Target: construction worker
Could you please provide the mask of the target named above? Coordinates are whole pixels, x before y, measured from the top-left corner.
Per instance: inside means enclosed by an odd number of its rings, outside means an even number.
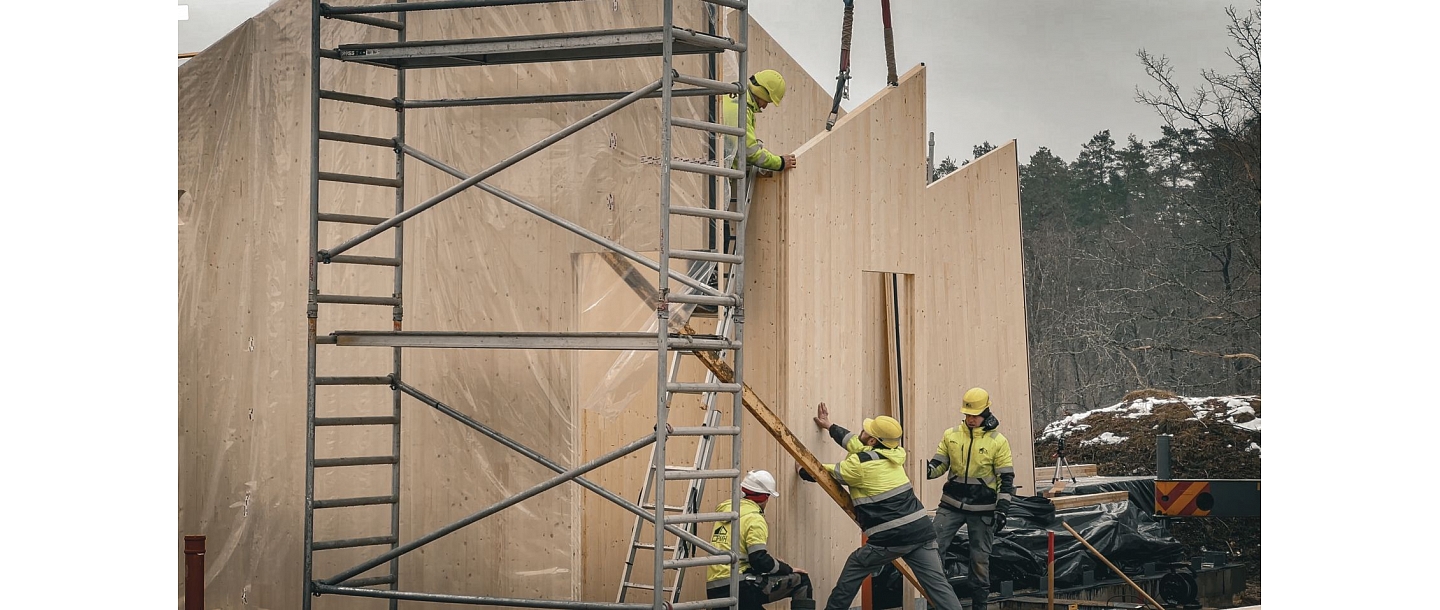
[[[786,91],[786,84],[781,74],[774,70],[767,69],[756,73],[748,79],[748,88],[746,116],[746,160],[748,165],[771,171],[785,171],[796,167],[796,159],[793,154],[781,156],[771,153],[755,135],[755,114],[762,112],[770,104],[780,105]],[[736,95],[726,96],[722,103],[722,122],[727,125],[737,125],[738,100]],[[735,156],[736,140],[735,136],[725,136],[727,166],[736,167]]]
[[[932,603],[941,610],[961,610],[960,601],[944,575],[931,519],[918,499],[904,470],[906,451],[900,445],[902,430],[899,421],[887,416],[863,420],[861,433],[856,434],[830,422],[827,406],[820,402],[813,421],[848,452],[840,463],[823,465],[828,474],[839,484],[847,486],[862,533],[867,538],[863,545],[850,554],[827,601],[826,610],[847,610],[865,578],[896,558],[903,558],[914,573]],[[815,481],[801,468],[801,479]]]
[[[774,476],[766,470],[753,470],[741,482],[742,495],[738,530],[735,537],[740,547],[739,565],[742,575],[739,585],[739,610],[760,610],[764,604],[787,598],[791,598],[791,608],[797,610],[815,610],[813,590],[807,571],[797,569],[771,556],[767,550],[768,524],[764,516],[764,507],[770,498],[778,496]],[[730,597],[731,572],[730,564],[710,565],[707,569],[707,599],[717,599]],[[731,550],[730,523],[717,523],[710,542],[721,550]],[[716,508],[716,512],[731,512],[731,501],[727,499]]]
[[[999,423],[990,410],[990,397],[986,390],[975,386],[964,393],[962,409],[964,423],[944,432],[933,459],[928,462],[927,479],[935,479],[949,472],[935,516],[934,525],[942,557],[962,525],[967,528],[970,549],[969,568],[974,610],[985,610],[989,592],[989,561],[994,537],[1004,528],[1015,487],[1011,449],[1007,438],[997,430]]]

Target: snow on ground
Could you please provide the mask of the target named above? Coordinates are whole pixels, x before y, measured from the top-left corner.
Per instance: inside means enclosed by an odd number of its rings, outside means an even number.
[[[1098,444],[1115,445],[1127,441],[1130,437],[1122,436],[1118,436],[1111,432],[1107,431],[1092,439],[1085,440],[1081,442],[1081,446],[1086,446]]]
[[[1168,398],[1150,397],[1137,399],[1106,407],[1069,415],[1046,426],[1039,440],[1061,437],[1062,432],[1068,434],[1082,431],[1091,427],[1083,421],[1095,413],[1108,413],[1132,419],[1138,419],[1152,414],[1155,408],[1162,405],[1184,404],[1192,410],[1196,421],[1213,420],[1243,429],[1257,432],[1261,431],[1261,418],[1256,416],[1251,400],[1259,400],[1259,395],[1188,398],[1184,397]],[[1121,437],[1115,437],[1108,432],[1086,442],[1114,444],[1126,440]],[[1242,415],[1248,415],[1254,418],[1243,422],[1235,420]],[[1221,404],[1225,407],[1218,418],[1215,413]],[[1107,435],[1120,440],[1103,440]]]

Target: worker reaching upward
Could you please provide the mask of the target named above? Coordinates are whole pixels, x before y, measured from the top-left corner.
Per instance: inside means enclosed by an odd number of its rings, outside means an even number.
[[[900,423],[892,417],[884,416],[864,420],[858,434],[830,422],[828,408],[821,402],[813,419],[818,428],[828,431],[832,439],[846,450],[847,456],[838,463],[821,465],[836,483],[847,487],[864,540],[863,545],[850,554],[827,600],[825,610],[847,610],[865,579],[895,559],[903,557],[934,607],[940,610],[961,610],[961,604],[944,573],[931,519],[920,502],[904,469],[907,454],[901,443],[903,431]],[[816,480],[803,467],[798,472],[803,481]]]
[[[785,171],[796,167],[796,159],[793,154],[781,156],[771,153],[755,135],[755,114],[760,113],[770,104],[780,105],[786,91],[785,79],[778,71],[766,69],[749,76],[745,126],[746,130],[746,160],[748,165],[771,171]],[[736,94],[725,98],[722,103],[722,122],[727,125],[738,125],[738,102]],[[725,136],[727,166],[736,166],[735,158],[736,140],[735,136]]]

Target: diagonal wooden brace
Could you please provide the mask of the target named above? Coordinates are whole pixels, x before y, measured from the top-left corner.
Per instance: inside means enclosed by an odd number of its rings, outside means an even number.
[[[803,443],[747,384],[742,384],[742,404],[755,418],[810,475],[858,526],[858,520],[851,498],[828,473],[810,450]],[[658,292],[649,281],[613,252],[607,252],[601,255],[648,306],[653,308],[659,301]],[[734,370],[713,351],[697,351],[693,354],[723,383],[735,383]],[[892,563],[908,582],[925,596],[928,602],[933,603],[925,589],[903,559],[896,558]],[[671,320],[672,329],[680,333],[693,335],[698,333],[688,324],[680,320]]]

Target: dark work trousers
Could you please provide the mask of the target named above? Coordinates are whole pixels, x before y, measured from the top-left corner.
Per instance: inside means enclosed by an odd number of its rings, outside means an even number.
[[[793,573],[785,575],[745,575],[740,583],[739,590],[739,610],[761,610],[762,605],[791,597],[791,608],[795,610],[814,610],[816,604],[813,595],[813,588],[807,574]],[[729,597],[730,591],[727,580],[707,583],[707,585],[721,585],[711,588],[707,587],[707,599],[717,599]]]
[[[960,610],[962,606],[945,576],[939,556],[937,542],[932,540],[922,544],[902,547],[879,547],[866,543],[850,554],[827,601],[826,610],[848,610],[864,579],[897,557],[902,558],[911,569],[935,608],[942,610]]]
[[[990,556],[992,551],[994,536],[994,512],[968,512],[956,510],[943,503],[936,510],[934,522],[939,548],[939,552],[942,557],[962,525],[966,527],[969,540],[969,581],[972,586],[972,600],[983,600],[988,597],[990,582]]]

